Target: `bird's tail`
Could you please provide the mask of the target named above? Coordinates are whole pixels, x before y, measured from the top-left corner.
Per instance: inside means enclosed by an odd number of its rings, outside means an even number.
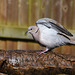
[[[75,45],[75,38],[71,38],[70,44],[73,45]]]
[[[72,44],[70,45],[75,45],[75,41],[70,43]]]

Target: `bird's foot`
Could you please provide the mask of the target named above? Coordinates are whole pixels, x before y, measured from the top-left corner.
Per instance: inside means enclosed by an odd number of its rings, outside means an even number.
[[[45,49],[44,51],[38,52],[36,52],[40,55],[43,54],[46,54],[47,51]]]

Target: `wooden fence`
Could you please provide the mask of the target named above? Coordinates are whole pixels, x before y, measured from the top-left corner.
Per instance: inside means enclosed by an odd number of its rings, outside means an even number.
[[[27,37],[31,35],[25,36],[24,34],[28,27],[28,26],[33,25],[35,25],[36,20],[38,20],[38,19],[46,17],[51,18],[59,22],[65,27],[69,30],[74,34],[75,32],[75,3],[74,5],[75,1],[75,0],[0,0],[0,39],[1,37],[0,42],[0,49],[7,50],[17,50],[15,49],[22,50],[38,50],[43,49],[45,48],[41,47],[37,44],[31,41],[31,42],[28,40],[26,39],[32,39],[29,37]],[[60,47],[54,50],[58,51],[56,52],[66,53],[74,55],[75,53],[73,52],[75,52],[74,48],[75,48],[74,46],[62,46],[64,47]]]

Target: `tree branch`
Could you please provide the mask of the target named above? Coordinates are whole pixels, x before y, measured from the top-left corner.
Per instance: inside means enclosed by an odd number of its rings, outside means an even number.
[[[54,75],[62,73],[60,74],[67,74],[74,75],[75,73],[75,56],[60,54],[53,52],[49,52],[45,54],[40,55],[40,56],[35,52],[38,52],[33,50],[31,51],[30,51],[26,50],[28,51],[22,50],[13,50],[5,51],[1,50],[3,51],[0,50],[0,72],[3,73],[10,75],[22,75],[27,74],[32,75],[32,74],[36,75],[40,74],[38,75],[45,74],[50,74],[48,75],[52,74]]]

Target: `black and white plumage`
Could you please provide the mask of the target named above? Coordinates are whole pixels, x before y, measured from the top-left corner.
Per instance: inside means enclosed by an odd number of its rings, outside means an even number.
[[[28,32],[32,35],[35,40],[36,41],[42,45],[42,46],[46,47],[46,50],[45,50],[39,53],[41,54],[47,52],[49,50],[51,50],[57,47],[64,45],[75,45],[75,38],[74,40],[73,36],[69,31],[56,21],[48,18],[41,18],[43,19],[38,19],[40,20],[36,21],[36,25],[38,26],[31,26],[29,27],[27,32]]]

